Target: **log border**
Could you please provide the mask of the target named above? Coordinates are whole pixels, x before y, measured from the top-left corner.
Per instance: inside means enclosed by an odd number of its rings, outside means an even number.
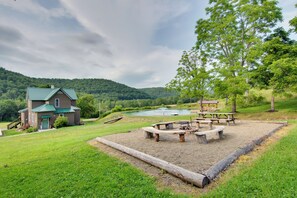
[[[150,164],[163,170],[164,170],[181,179],[192,184],[201,188],[210,183],[210,181],[207,176],[206,176],[202,174],[193,172],[160,159],[144,153],[127,147],[113,142],[99,137],[98,136],[95,140],[106,145],[121,151],[134,157]]]
[[[260,145],[263,141],[269,137],[277,131],[283,127],[288,125],[288,122],[271,122],[277,124],[281,124],[280,126],[272,130],[265,135],[257,139],[252,140],[252,142],[241,148],[233,152],[223,159],[218,162],[212,166],[206,171],[204,173],[208,178],[210,181],[217,177],[223,170],[227,169],[230,165],[231,164],[242,155],[246,154],[251,151],[258,145]]]

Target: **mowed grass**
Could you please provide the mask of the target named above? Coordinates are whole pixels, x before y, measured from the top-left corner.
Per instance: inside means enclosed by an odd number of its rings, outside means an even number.
[[[8,124],[10,123],[8,122],[0,122],[0,129],[6,129]]]
[[[293,120],[294,128],[289,133],[289,134],[274,145],[263,155],[250,165],[247,165],[242,168],[238,175],[230,178],[217,188],[204,196],[206,197],[231,197],[232,195],[235,197],[297,197],[297,182],[296,178],[297,172],[297,144],[296,146],[297,138],[297,122]]]
[[[154,179],[128,164],[120,161],[101,152],[86,143],[87,141],[96,137],[116,133],[127,132],[159,121],[193,119],[195,115],[189,116],[163,117],[133,117],[127,116],[119,122],[109,125],[103,125],[103,120],[98,122],[88,122],[83,126],[68,127],[58,130],[19,136],[0,137],[0,197],[177,197],[169,190],[158,190]],[[214,197],[295,197],[297,193],[296,187],[297,181],[295,177],[297,173],[297,122],[292,120],[291,124],[295,126],[288,136],[282,139],[254,162],[241,168],[238,174],[224,181],[216,188],[202,196]],[[259,110],[267,107],[260,107],[247,111],[246,115],[263,114]],[[295,113],[290,110],[279,109],[284,112]],[[285,104],[280,108],[289,108]],[[267,118],[271,119],[270,115],[275,113],[269,113]]]
[[[144,173],[128,164],[120,161],[101,152],[86,143],[87,141],[98,136],[102,136],[114,133],[127,132],[136,128],[149,125],[154,120],[146,119],[126,118],[119,122],[111,125],[105,125],[99,122],[88,123],[84,126],[69,127],[58,130],[19,136],[0,137],[0,197],[169,197],[173,196],[169,190],[157,191],[154,179],[145,175]]]

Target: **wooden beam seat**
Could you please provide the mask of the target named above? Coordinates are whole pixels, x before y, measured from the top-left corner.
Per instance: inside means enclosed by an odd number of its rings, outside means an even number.
[[[212,128],[213,121],[211,120],[196,120],[195,122],[197,123],[197,127],[200,128],[200,124],[208,124],[209,125],[209,129],[213,129]]]
[[[176,129],[170,130],[160,130],[153,127],[145,127],[141,128],[143,129],[145,134],[145,138],[153,138],[155,134],[155,141],[158,142],[159,142],[159,135],[162,134],[179,134],[180,143],[181,142],[185,142],[185,133],[189,131],[190,130],[174,130]]]
[[[205,136],[212,134],[218,134],[219,138],[219,139],[223,139],[223,131],[225,127],[223,126],[219,126],[211,130],[199,132],[195,132],[195,134],[199,143],[206,144],[208,143],[207,137]]]

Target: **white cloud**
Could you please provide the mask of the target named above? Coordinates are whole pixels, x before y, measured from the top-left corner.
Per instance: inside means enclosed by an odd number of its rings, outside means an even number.
[[[139,87],[148,86],[157,86],[164,85],[173,77],[176,70],[179,57],[181,53],[177,50],[159,46],[153,46],[152,41],[155,32],[160,24],[179,16],[186,12],[190,6],[186,1],[166,1],[150,0],[152,1],[142,0],[137,1],[129,0],[123,1],[119,0],[107,1],[96,1],[96,0],[84,2],[78,0],[70,1],[62,0],[62,2],[76,18],[79,22],[89,30],[104,36],[112,47],[113,59],[111,60],[116,67],[109,73],[107,77],[130,85]],[[161,73],[165,71],[165,75]],[[141,78],[136,77],[141,75]]]
[[[43,7],[37,3],[32,1],[33,0],[20,0],[16,1],[10,0],[5,0],[7,1],[2,1],[1,0],[0,5],[8,7],[16,11],[24,13],[28,13],[36,15],[40,17],[48,18],[53,17],[70,17],[69,13],[62,7],[50,9],[47,9]]]
[[[174,77],[182,51],[179,47],[193,44],[194,22],[205,14],[201,10],[207,0],[157,0],[90,0],[86,1],[76,0],[60,0],[53,6],[47,6],[48,1],[44,1],[42,6],[38,0],[0,1],[0,65],[8,69],[22,73],[29,76],[42,77],[71,78],[104,78],[114,80],[135,87],[142,87],[163,86]],[[283,12],[285,20],[284,24],[288,26],[288,20],[295,16],[296,10],[291,1],[281,1],[280,5],[284,8]],[[185,45],[176,45],[172,42],[179,42],[188,43]],[[171,28],[180,30],[176,33]],[[170,38],[162,43],[162,39]],[[184,21],[190,19],[194,21]],[[161,31],[162,36],[158,35]],[[200,5],[199,9],[195,8]]]

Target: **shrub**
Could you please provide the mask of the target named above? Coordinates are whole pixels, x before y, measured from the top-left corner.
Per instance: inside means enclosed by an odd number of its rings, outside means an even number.
[[[117,105],[110,111],[114,112],[118,112],[122,111],[122,106],[121,105]]]
[[[38,130],[38,128],[34,127],[30,127],[25,131],[28,133],[37,132]]]
[[[256,93],[251,92],[248,96],[240,96],[239,95],[238,100],[237,102],[239,106],[244,107],[256,106],[262,104],[265,100],[265,98],[263,96],[255,94]]]
[[[68,118],[63,116],[60,116],[55,120],[54,125],[55,128],[59,128],[64,127],[68,125]]]

